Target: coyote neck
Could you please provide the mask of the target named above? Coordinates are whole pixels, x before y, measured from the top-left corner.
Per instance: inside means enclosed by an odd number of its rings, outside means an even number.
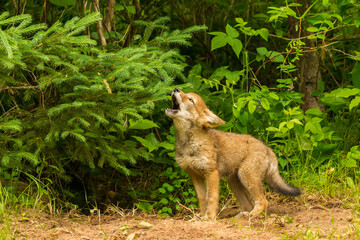
[[[175,128],[176,132],[176,145],[179,146],[184,146],[197,139],[198,138],[203,138],[203,136],[208,134],[208,129],[206,128],[201,128],[197,126],[196,127],[193,123],[189,122],[174,121]]]

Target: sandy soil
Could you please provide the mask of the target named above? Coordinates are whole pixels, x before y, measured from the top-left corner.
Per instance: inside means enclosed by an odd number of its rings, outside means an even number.
[[[251,219],[247,217],[234,217],[240,210],[236,207],[229,207],[222,211],[217,221],[199,221],[190,211],[187,216],[168,218],[161,218],[156,215],[147,215],[121,211],[113,211],[109,214],[87,216],[71,213],[62,216],[36,212],[28,210],[16,216],[8,222],[0,224],[0,227],[10,229],[11,234],[10,239],[115,239],[192,239],[322,239],[359,239],[359,219],[353,215],[350,209],[343,208],[341,203],[333,202],[322,203],[316,202],[303,204],[291,199],[285,199],[270,204],[267,214],[262,216]]]

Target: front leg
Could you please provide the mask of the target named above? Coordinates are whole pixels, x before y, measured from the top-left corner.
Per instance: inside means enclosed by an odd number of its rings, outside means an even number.
[[[206,179],[207,184],[206,201],[206,208],[205,217],[210,219],[215,220],[218,211],[219,191],[219,185],[220,179],[218,170],[213,170],[211,171],[206,173],[205,177]]]
[[[200,215],[203,216],[205,215],[206,209],[206,189],[205,178],[199,175],[192,172],[188,172],[188,173],[193,184],[194,185],[198,201],[200,210]]]

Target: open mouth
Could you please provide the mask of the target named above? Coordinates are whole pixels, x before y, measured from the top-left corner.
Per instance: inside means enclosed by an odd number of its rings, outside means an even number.
[[[180,112],[180,106],[178,101],[174,94],[172,94],[172,108],[170,109],[166,109],[166,113],[168,116],[173,118],[178,112],[179,110]]]
[[[180,107],[177,99],[173,93],[172,98],[172,110],[180,110]]]

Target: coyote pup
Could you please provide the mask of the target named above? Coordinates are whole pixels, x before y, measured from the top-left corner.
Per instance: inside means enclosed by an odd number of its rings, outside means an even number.
[[[175,158],[178,164],[188,173],[195,188],[200,208],[200,214],[205,218],[215,219],[217,214],[219,193],[219,185],[220,177],[225,177],[232,191],[240,203],[241,208],[254,216],[265,210],[269,204],[265,198],[262,181],[265,178],[268,184],[276,191],[289,196],[296,196],[302,194],[299,189],[288,184],[281,177],[278,170],[278,162],[276,156],[272,150],[260,141],[249,135],[229,133],[211,129],[226,123],[209,110],[201,97],[194,93],[190,93],[186,94],[177,88],[175,88],[172,94],[172,109],[166,109],[166,115],[172,118],[176,129],[176,153]]]

